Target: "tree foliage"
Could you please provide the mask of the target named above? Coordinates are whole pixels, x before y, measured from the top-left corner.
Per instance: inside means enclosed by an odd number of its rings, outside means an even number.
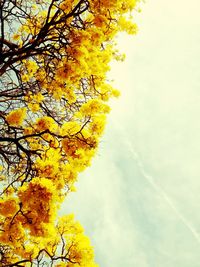
[[[118,91],[112,88],[107,78],[109,63],[112,59],[121,60],[122,57],[116,49],[115,37],[118,32],[123,31],[133,34],[137,31],[136,25],[132,23],[131,12],[136,6],[138,0],[0,0],[0,7],[0,153],[0,266],[44,266],[45,261],[50,266],[72,266],[95,267],[93,250],[80,224],[74,220],[73,214],[58,218],[57,211],[65,196],[71,191],[75,191],[74,184],[77,179],[77,174],[89,166],[98,146],[100,136],[103,132],[106,119],[106,115],[109,111],[108,101],[110,97],[118,95]]]

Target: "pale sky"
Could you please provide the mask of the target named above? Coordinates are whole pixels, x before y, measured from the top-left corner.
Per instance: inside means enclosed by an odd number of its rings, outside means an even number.
[[[112,109],[105,134],[101,142],[99,151],[91,167],[81,174],[77,185],[78,191],[67,198],[61,213],[74,212],[78,220],[82,223],[95,248],[96,260],[100,267],[200,267],[200,143],[200,0],[194,0],[150,0],[142,5],[142,12],[136,16],[139,32],[137,36],[131,37],[124,35],[119,38],[119,49],[127,54],[126,61],[122,63],[113,64],[111,76],[115,81],[115,86],[119,88],[122,94],[120,98],[112,102]]]

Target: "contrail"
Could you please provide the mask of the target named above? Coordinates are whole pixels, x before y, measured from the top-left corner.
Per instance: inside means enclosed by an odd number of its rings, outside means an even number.
[[[122,134],[125,138],[123,139],[125,140],[129,150],[131,153],[140,171],[143,176],[154,189],[166,202],[172,209],[182,222],[188,229],[199,244],[200,244],[200,235],[193,226],[183,215],[177,208],[172,200],[168,195],[156,182],[153,178],[152,176],[151,176],[146,172],[143,164],[135,150],[132,143],[128,141],[127,142],[127,137],[123,129],[117,125],[116,128],[120,130]]]
[[[133,156],[140,171],[143,176],[159,194],[159,195],[163,197],[163,198],[173,210],[182,222],[190,231],[199,244],[200,244],[200,236],[198,232],[196,230],[190,223],[180,212],[175,205],[172,200],[167,194],[155,181],[151,176],[147,174],[141,161],[140,161],[139,157],[133,148],[132,145],[129,144],[129,150]]]

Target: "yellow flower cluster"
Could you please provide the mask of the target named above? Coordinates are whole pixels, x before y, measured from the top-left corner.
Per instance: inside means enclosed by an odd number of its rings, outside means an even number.
[[[31,92],[25,96],[25,100],[27,101],[29,109],[33,112],[35,112],[39,111],[40,107],[40,105],[42,102],[44,98],[44,97],[41,92],[35,93],[37,94],[32,94],[32,92]]]
[[[29,223],[27,226],[30,230],[31,235],[43,235],[43,226],[47,223],[51,223],[54,215],[53,211],[55,210],[56,200],[56,192],[53,182],[48,179],[40,177],[41,178],[35,178],[28,184],[21,187],[18,194],[19,199],[23,209],[23,213],[26,214],[26,218]]]
[[[35,124],[36,130],[37,131],[41,132],[42,131],[48,130],[50,131],[54,131],[56,128],[56,124],[54,120],[53,119],[53,118],[46,116],[43,117],[38,119]]]
[[[26,117],[26,108],[19,108],[21,109],[17,109],[12,111],[6,116],[6,120],[9,125],[14,126],[21,126],[23,122]]]
[[[15,214],[17,211],[17,206],[16,199],[15,199],[11,197],[8,198],[0,201],[0,214],[7,217],[8,216]]]
[[[68,193],[74,191],[78,173],[84,170],[89,166],[98,146],[100,138],[104,130],[110,108],[107,102],[111,97],[119,96],[119,91],[113,88],[108,81],[109,65],[112,59],[120,60],[124,58],[116,49],[115,36],[122,30],[134,35],[137,31],[137,27],[132,21],[131,14],[139,0],[90,0],[86,1],[70,0],[64,0],[56,1],[48,11],[50,0],[29,0],[27,6],[30,13],[27,20],[25,20],[13,36],[13,40],[25,51],[33,47],[39,52],[19,62],[21,82],[23,86],[23,107],[8,111],[5,120],[8,126],[19,127],[20,146],[24,149],[17,151],[18,163],[17,167],[12,169],[12,174],[15,180],[5,191],[5,195],[0,201],[0,243],[10,246],[5,258],[12,267],[15,262],[25,260],[23,266],[27,267],[32,266],[34,262],[57,259],[51,266],[64,267],[97,267],[94,261],[94,253],[88,238],[84,234],[83,229],[80,224],[75,221],[72,215],[64,216],[58,220],[56,216],[60,204]],[[81,1],[82,5],[76,10],[83,11],[84,3],[89,2],[89,8],[79,16],[80,22],[75,21],[75,15],[69,15]],[[48,29],[44,37],[41,33],[45,32],[45,22]],[[64,21],[63,15],[68,16]],[[52,25],[50,19],[54,19]]]

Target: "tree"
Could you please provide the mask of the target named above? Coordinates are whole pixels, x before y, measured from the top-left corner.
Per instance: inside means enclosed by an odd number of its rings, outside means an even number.
[[[138,28],[131,20],[131,11],[135,8],[137,0],[27,0],[0,0],[0,7],[0,77],[0,181],[0,266],[44,266],[44,262],[50,266],[81,266],[95,267],[93,250],[79,223],[74,220],[73,214],[58,218],[57,213],[59,206],[69,192],[75,190],[74,185],[77,179],[77,174],[89,166],[98,146],[100,136],[103,132],[106,119],[106,115],[109,111],[108,101],[110,97],[118,95],[118,91],[112,88],[107,78],[109,63],[112,59],[120,60],[122,57],[116,49],[115,37],[118,32],[123,31],[134,34]]]

